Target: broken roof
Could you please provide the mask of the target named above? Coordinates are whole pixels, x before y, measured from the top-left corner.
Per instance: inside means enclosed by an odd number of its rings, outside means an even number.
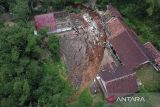
[[[110,4],[108,5],[107,6],[107,11],[108,9],[112,17],[115,17],[123,19],[123,18],[119,11]]]
[[[53,31],[56,30],[56,21],[53,13],[46,13],[48,14],[37,15],[34,17],[35,21],[35,25],[37,29],[38,30],[42,28],[48,28],[49,31]]]
[[[147,55],[153,60],[154,60],[160,57],[160,53],[154,46],[151,42],[148,42],[144,44],[144,46],[147,50]]]
[[[148,58],[145,53],[143,49],[142,50],[142,46],[139,42],[138,44],[139,41],[135,39],[136,37],[135,33],[132,32],[120,19],[116,18],[114,19],[109,21],[108,26],[109,26],[109,30],[111,34],[108,38],[110,43],[111,43],[113,47],[121,61],[127,68],[131,69],[139,67],[139,66],[148,62]]]

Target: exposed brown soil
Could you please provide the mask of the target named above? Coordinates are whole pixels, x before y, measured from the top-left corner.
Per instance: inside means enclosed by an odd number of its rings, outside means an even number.
[[[94,79],[99,71],[99,70],[103,56],[104,52],[104,47],[102,46],[98,46],[98,45],[94,48],[88,49],[89,53],[88,54],[89,58],[87,64],[87,66],[85,72],[83,72],[82,77],[82,81],[80,89],[80,91],[84,89],[88,86],[89,82]],[[105,41],[105,37],[103,40]]]
[[[66,32],[60,34],[62,38],[61,39],[60,46],[61,44],[61,49],[66,66],[67,64],[68,74],[68,79],[69,81],[75,88],[80,90],[80,92],[84,89],[89,85],[90,81],[94,79],[99,71],[104,52],[104,46],[103,46],[106,41],[107,37],[105,31],[103,27],[101,16],[95,11],[89,10],[89,11],[85,9],[81,11],[83,12],[77,14],[75,13],[70,14],[70,19],[74,29],[72,31]]]

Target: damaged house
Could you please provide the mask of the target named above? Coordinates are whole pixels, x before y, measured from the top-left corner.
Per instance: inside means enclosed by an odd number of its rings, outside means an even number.
[[[35,25],[38,31],[42,28],[48,28],[48,35],[54,33],[52,34],[56,34],[61,37],[60,41],[61,51],[63,58],[69,72],[68,73],[68,79],[72,85],[76,87],[76,89],[78,89],[82,90],[87,87],[90,81],[96,77],[100,64],[103,54],[104,46],[100,46],[106,41],[106,35],[103,28],[101,19],[99,15],[94,11],[87,8],[84,8],[84,6],[82,6],[83,10],[79,13],[76,13],[58,12],[49,13],[35,16]],[[54,18],[51,21],[50,18]]]
[[[138,91],[138,87],[136,74],[135,70],[139,68],[145,64],[150,63],[153,65],[156,70],[160,70],[160,54],[158,50],[149,42],[143,45],[138,41],[136,33],[131,29],[123,22],[123,18],[119,11],[111,5],[108,5],[106,11],[93,10],[87,7],[83,6],[81,8],[81,13],[54,12],[35,16],[35,25],[37,30],[45,27],[49,29],[48,34],[52,34],[53,33],[58,35],[62,37],[60,41],[61,49],[65,63],[69,72],[68,79],[72,85],[78,89],[82,90],[88,86],[91,80],[96,78],[106,98],[110,96],[122,96],[132,94]]]
[[[103,91],[106,98],[110,98],[112,96],[123,96],[132,94],[138,91],[138,83],[135,70],[148,63],[153,63],[154,68],[159,71],[159,59],[160,54],[158,50],[149,42],[143,45],[138,41],[136,33],[125,24],[124,25],[123,19],[119,12],[113,7],[110,4],[107,11],[109,12],[106,14],[110,14],[112,16],[106,22],[108,30],[107,30],[109,33],[107,41],[106,49],[101,65],[100,72],[97,76],[96,78],[100,85]]]

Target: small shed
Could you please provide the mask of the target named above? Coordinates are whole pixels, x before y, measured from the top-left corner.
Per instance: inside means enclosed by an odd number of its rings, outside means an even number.
[[[56,21],[54,15],[54,13],[46,13],[48,14],[36,15],[34,18],[35,22],[35,26],[37,30],[39,30],[43,28],[47,28],[49,31],[50,32],[55,31],[57,27],[56,26]]]

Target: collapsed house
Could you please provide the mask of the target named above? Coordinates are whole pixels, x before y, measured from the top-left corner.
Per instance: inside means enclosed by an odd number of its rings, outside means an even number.
[[[135,69],[139,68],[145,64],[152,62],[152,66],[153,64],[157,71],[160,69],[160,53],[151,43],[147,43],[143,45],[138,41],[136,33],[131,29],[123,22],[123,18],[119,11],[111,5],[108,5],[106,11],[91,10],[84,6],[83,7],[80,13],[57,12],[40,15],[35,16],[35,25],[38,30],[45,27],[49,29],[48,34],[56,34],[62,37],[60,43],[62,53],[69,73],[68,79],[78,90],[80,86],[82,90],[88,85],[90,81],[96,78],[106,98],[110,96],[122,96],[132,94],[138,91],[138,86]]]
[[[80,13],[76,13],[58,12],[51,13],[39,15],[35,16],[35,25],[38,31],[42,28],[48,28],[48,35],[53,34],[55,34],[61,37],[60,40],[61,52],[65,63],[69,72],[68,73],[68,79],[72,85],[74,85],[77,89],[81,88],[82,89],[88,86],[89,82],[96,77],[103,54],[104,47],[102,46],[105,41],[107,36],[106,35],[103,28],[101,19],[99,15],[94,11],[87,8],[84,8],[84,6],[82,6],[83,8],[81,12]],[[49,19],[51,18],[52,20]]]

